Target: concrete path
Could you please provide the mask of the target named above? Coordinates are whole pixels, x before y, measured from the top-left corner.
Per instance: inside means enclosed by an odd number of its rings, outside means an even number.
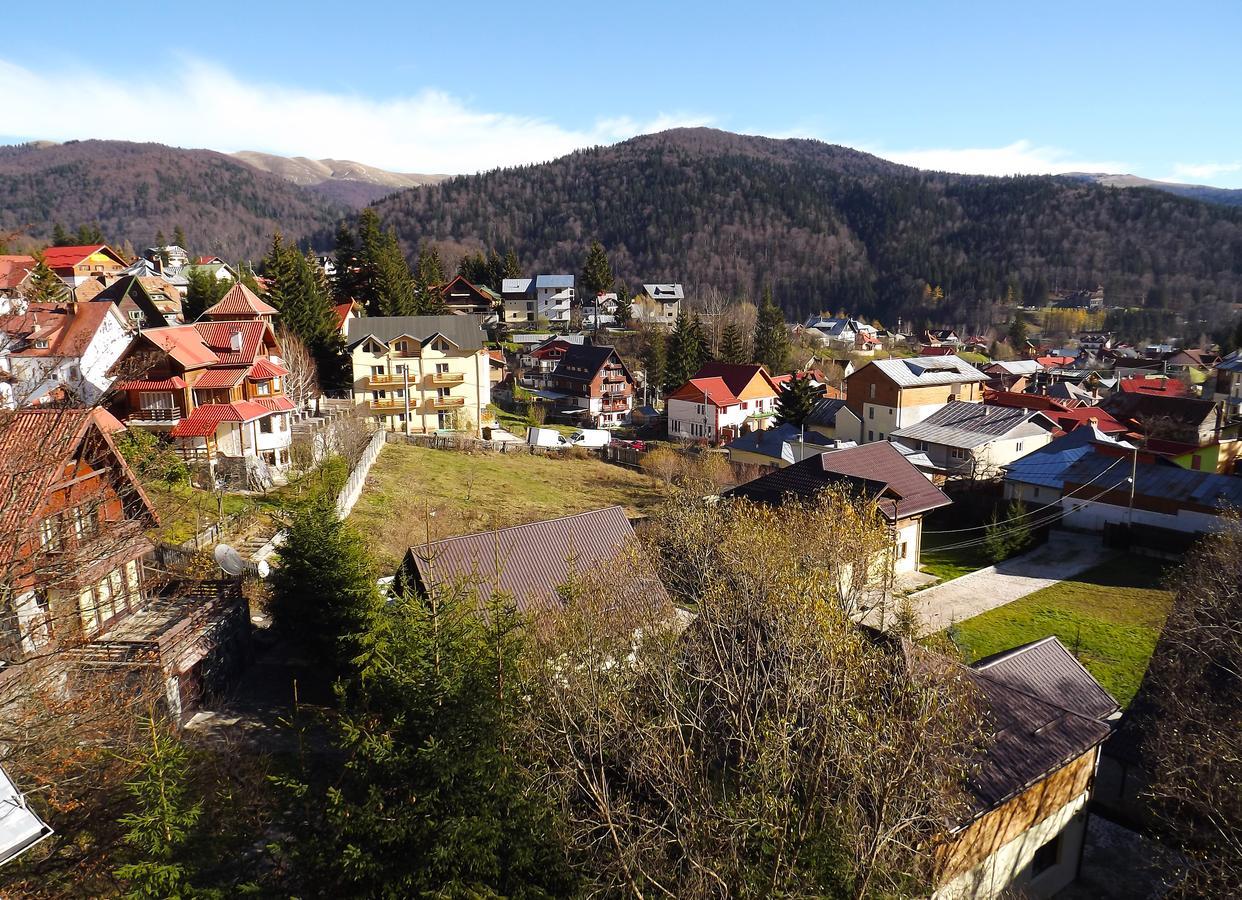
[[[1097,536],[1053,531],[1047,543],[1024,555],[967,574],[930,588],[912,593],[909,597],[927,632],[939,631],[953,624],[1013,601],[1094,567],[1115,555],[1116,551],[1106,548]]]

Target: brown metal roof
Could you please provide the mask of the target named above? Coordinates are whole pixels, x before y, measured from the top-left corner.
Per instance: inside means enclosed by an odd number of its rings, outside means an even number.
[[[513,527],[445,539],[409,549],[405,565],[415,571],[422,591],[435,587],[446,587],[466,582],[478,591],[480,606],[498,592],[512,597],[522,614],[559,610],[563,604],[557,589],[568,583],[573,575],[583,576],[602,571],[617,559],[635,535],[621,506],[611,507]],[[671,602],[661,583],[654,577],[633,585],[630,594],[616,597],[618,604],[630,606],[639,620],[655,609],[671,608]]]
[[[1120,708],[1118,702],[1095,679],[1055,635],[1041,640],[988,657],[973,664],[972,668],[1002,681],[1010,686],[1092,718],[1107,718]]]

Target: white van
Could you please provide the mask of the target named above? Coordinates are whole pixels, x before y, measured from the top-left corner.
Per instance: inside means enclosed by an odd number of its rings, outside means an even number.
[[[570,445],[591,448],[595,448],[608,446],[612,439],[610,432],[600,429],[582,429],[573,433],[569,439]]]
[[[527,429],[527,444],[547,448],[555,448],[568,446],[569,442],[556,430],[550,428],[532,427]]]

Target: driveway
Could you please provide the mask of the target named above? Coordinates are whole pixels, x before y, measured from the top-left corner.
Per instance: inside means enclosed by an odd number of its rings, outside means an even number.
[[[1098,565],[1115,555],[1116,551],[1106,548],[1098,536],[1053,531],[1045,544],[1029,553],[908,595],[927,632],[940,631],[950,625],[1011,602],[1036,591],[1072,577]]]

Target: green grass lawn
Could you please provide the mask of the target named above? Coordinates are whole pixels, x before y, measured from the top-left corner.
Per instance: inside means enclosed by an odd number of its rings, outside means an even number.
[[[558,458],[519,452],[500,454],[476,454],[388,443],[370,471],[365,489],[349,520],[367,536],[369,546],[384,566],[395,566],[409,546],[426,540],[510,526],[620,504],[631,513],[642,512],[661,502],[665,494],[664,485],[648,476],[591,458]]]
[[[1068,580],[1041,590],[1013,602],[957,624],[950,631],[968,662],[1054,634],[1077,655],[1086,668],[1125,706],[1131,701],[1141,681],[1172,602],[1172,594],[1161,586],[1165,563],[1145,557],[1121,556]]]
[[[939,549],[933,546],[925,545],[920,556],[920,567],[924,572],[937,578],[943,582],[993,564],[981,548],[976,546],[951,549]]]

